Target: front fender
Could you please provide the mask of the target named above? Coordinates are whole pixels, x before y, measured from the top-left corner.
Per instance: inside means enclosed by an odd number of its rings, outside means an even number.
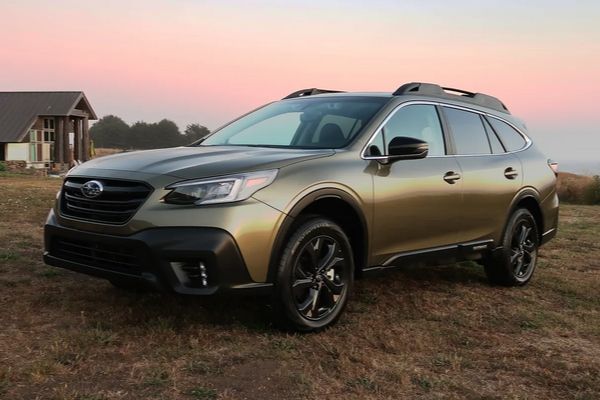
[[[361,226],[363,234],[363,244],[364,248],[362,265],[366,265],[368,257],[370,245],[369,225],[357,196],[350,191],[341,190],[341,188],[322,185],[316,185],[303,191],[293,199],[296,201],[290,202],[290,206],[286,208],[285,217],[277,232],[272,249],[269,266],[268,281],[274,282],[276,275],[279,260],[279,256],[285,245],[285,240],[298,216],[308,207],[318,201],[323,199],[330,198],[338,199],[349,205],[355,212],[358,217],[358,222]]]

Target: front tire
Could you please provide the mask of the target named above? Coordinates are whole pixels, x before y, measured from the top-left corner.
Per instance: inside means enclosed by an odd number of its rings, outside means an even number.
[[[273,305],[276,321],[281,328],[305,332],[321,330],[335,323],[343,312],[352,288],[354,267],[353,255],[349,240],[341,227],[331,220],[319,217],[315,217],[305,221],[291,234],[282,253],[278,270]]]
[[[504,233],[501,249],[495,251],[494,254],[484,261],[484,268],[489,280],[492,284],[507,286],[521,286],[527,284],[530,280],[536,268],[537,256],[539,241],[538,228],[535,220],[532,214],[526,209],[517,209],[510,217]]]

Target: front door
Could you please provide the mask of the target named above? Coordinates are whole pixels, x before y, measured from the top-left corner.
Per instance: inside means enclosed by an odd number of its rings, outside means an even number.
[[[374,262],[380,264],[399,253],[437,248],[457,243],[458,215],[462,199],[462,182],[460,178],[460,168],[454,156],[446,156],[446,146],[436,106],[428,104],[410,104],[397,108],[370,144],[369,151],[373,154],[387,154],[387,145],[396,136],[414,137],[428,142],[430,151],[426,158],[413,160],[402,160],[386,164],[378,164],[373,177],[374,183],[374,212],[372,243]]]

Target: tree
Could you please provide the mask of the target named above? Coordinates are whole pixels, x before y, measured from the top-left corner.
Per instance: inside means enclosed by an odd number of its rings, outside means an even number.
[[[113,115],[108,115],[103,117],[95,124],[90,129],[90,134],[96,148],[145,149],[151,149],[180,146],[192,143],[209,134],[210,132],[207,128],[197,123],[188,125],[184,134],[180,133],[178,126],[172,121],[167,119],[163,119],[157,123],[149,123],[142,121],[135,122],[131,127],[118,117]]]
[[[90,136],[93,141],[96,148],[104,147],[105,148],[127,148],[126,144],[128,139],[130,128],[121,118],[113,115],[107,115],[98,120],[89,130]]]
[[[134,149],[151,149],[180,146],[186,143],[185,136],[181,134],[177,126],[174,122],[167,119],[163,119],[157,123],[148,123],[140,121],[132,125],[129,140],[128,147]]]
[[[153,142],[153,147],[160,147],[158,148],[180,146],[185,144],[185,137],[181,134],[177,125],[172,121],[167,119],[163,119],[155,125],[154,130],[156,136]]]
[[[152,125],[142,121],[138,121],[131,126],[130,133],[128,139],[126,148],[135,149],[147,149],[152,148],[152,136],[153,132]]]
[[[196,141],[201,139],[211,133],[210,132],[209,129],[197,123],[188,124],[184,132],[184,136],[185,138],[186,144],[192,143]]]

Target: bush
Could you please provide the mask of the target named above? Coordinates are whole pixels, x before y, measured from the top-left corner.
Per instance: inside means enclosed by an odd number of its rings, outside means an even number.
[[[3,172],[7,170],[6,166],[4,162],[0,161],[0,172]]]
[[[584,202],[586,204],[593,204],[595,205],[600,204],[600,176],[595,175],[591,183],[589,183],[585,189],[583,196]]]
[[[559,173],[557,184],[557,190],[560,201],[568,203],[580,204],[584,203],[584,194],[592,179],[591,177],[567,173]]]

